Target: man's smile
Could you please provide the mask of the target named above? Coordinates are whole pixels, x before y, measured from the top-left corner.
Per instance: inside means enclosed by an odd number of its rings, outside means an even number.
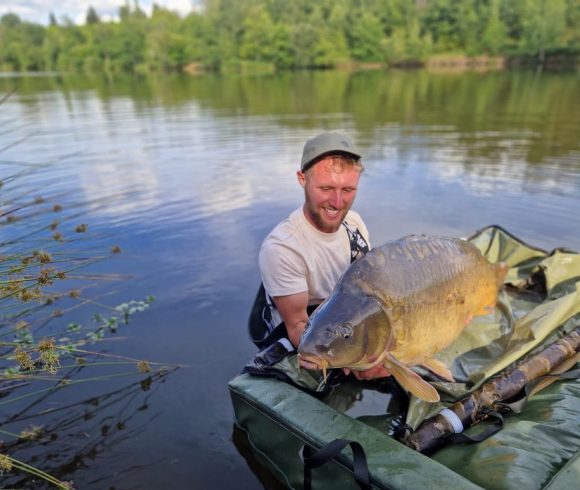
[[[324,212],[331,218],[334,218],[340,214],[340,210],[333,207],[323,207]]]

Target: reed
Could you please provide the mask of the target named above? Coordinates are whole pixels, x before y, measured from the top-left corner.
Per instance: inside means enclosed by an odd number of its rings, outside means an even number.
[[[0,475],[5,485],[37,487],[41,485],[65,489],[73,488],[74,484],[51,475],[39,467],[50,462],[52,457],[42,455],[58,444],[58,453],[65,454],[75,449],[63,447],[57,436],[60,430],[74,431],[75,423],[81,425],[83,419],[77,412],[63,411],[61,419],[52,420],[50,427],[40,421],[56,411],[43,405],[50,397],[79,385],[102,386],[102,382],[127,377],[137,377],[142,379],[124,388],[135,395],[135,390],[150,391],[153,382],[162,379],[179,366],[164,365],[146,360],[100,352],[96,344],[122,338],[115,334],[130,323],[133,316],[148,309],[155,299],[151,296],[114,305],[107,301],[108,295],[122,290],[122,284],[128,277],[112,273],[100,273],[88,270],[104,263],[121,252],[119,245],[103,245],[107,238],[91,231],[89,216],[90,210],[111,204],[118,195],[87,202],[70,200],[68,196],[29,188],[26,179],[35,172],[50,169],[51,162],[34,163],[2,160],[2,153],[16,146],[29,143],[29,138],[17,138],[0,148],[0,297],[0,406],[3,415],[0,419]],[[117,281],[120,288],[102,293],[94,292],[103,281]],[[80,324],[76,314],[81,308],[85,317],[88,308],[92,315],[92,320]],[[109,403],[124,389],[98,395]],[[69,408],[84,406],[89,402],[85,399],[70,402]],[[34,454],[35,462],[25,461],[18,454]],[[1,106],[11,94],[0,97]],[[119,421],[118,427],[126,425],[126,421]]]

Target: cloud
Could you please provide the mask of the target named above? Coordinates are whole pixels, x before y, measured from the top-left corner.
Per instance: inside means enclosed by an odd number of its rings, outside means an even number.
[[[22,19],[26,21],[48,25],[50,12],[54,14],[58,21],[66,17],[77,23],[84,23],[87,11],[90,6],[94,7],[101,18],[106,19],[116,18],[120,6],[126,3],[122,0],[23,0],[19,1],[13,0],[7,0],[0,3],[0,16],[10,12],[16,14]],[[150,15],[153,3],[177,12],[181,15],[186,15],[200,2],[196,0],[139,0],[140,8]]]

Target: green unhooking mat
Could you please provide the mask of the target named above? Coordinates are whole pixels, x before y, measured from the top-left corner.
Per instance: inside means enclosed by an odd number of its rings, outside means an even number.
[[[431,382],[441,394],[441,403],[430,404],[412,397],[408,403],[385,403],[384,414],[344,414],[361,389],[352,388],[354,395],[349,399],[349,383],[334,390],[322,399],[318,399],[291,385],[274,379],[240,375],[229,383],[238,429],[245,433],[254,456],[282,484],[291,488],[302,488],[304,482],[303,445],[318,450],[337,438],[360,443],[366,455],[371,485],[376,488],[408,488],[567,489],[576,488],[580,479],[580,379],[559,380],[530,398],[522,412],[505,414],[502,429],[484,441],[473,444],[447,444],[429,456],[422,455],[393,438],[394,429],[413,431],[425,420],[478,389],[489,379],[508,371],[580,326],[580,253],[558,248],[550,253],[526,244],[499,227],[488,227],[469,238],[491,262],[504,261],[510,268],[494,314],[476,318],[452,345],[437,356],[450,365],[456,382]],[[328,463],[312,470],[313,488],[357,488],[353,475],[353,453],[347,446]],[[466,434],[481,432],[490,423],[485,421],[467,430]],[[292,358],[285,360],[286,369]]]

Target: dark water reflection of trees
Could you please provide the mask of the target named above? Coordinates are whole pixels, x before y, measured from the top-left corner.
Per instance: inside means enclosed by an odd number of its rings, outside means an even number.
[[[296,72],[277,75],[253,76],[228,76],[208,75],[193,77],[176,75],[165,77],[128,77],[111,80],[97,75],[70,77],[52,76],[47,84],[45,77],[0,78],[0,92],[15,87],[32,110],[46,89],[60,91],[65,98],[82,98],[85,91],[96,92],[105,107],[112,98],[129,97],[138,113],[159,104],[172,110],[193,103],[203,110],[218,111],[222,116],[242,114],[271,117],[277,124],[293,127],[320,127],[320,117],[334,117],[337,113],[350,114],[358,131],[371,135],[377,127],[393,125],[414,130],[426,126],[431,134],[435,126],[444,136],[453,132],[467,157],[492,159],[496,153],[499,157],[506,146],[516,144],[519,156],[530,164],[542,163],[553,157],[564,157],[578,151],[578,128],[580,116],[577,110],[580,90],[576,73],[537,73],[529,71],[475,72],[392,71],[336,71]],[[579,166],[579,160],[573,157],[568,163]]]

